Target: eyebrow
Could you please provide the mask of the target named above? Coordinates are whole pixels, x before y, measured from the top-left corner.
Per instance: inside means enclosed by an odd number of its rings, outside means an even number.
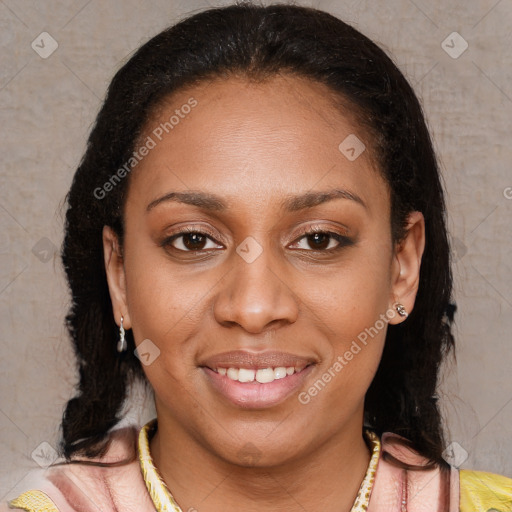
[[[321,191],[309,192],[299,195],[286,197],[281,206],[287,211],[292,212],[310,208],[337,199],[344,199],[353,201],[361,205],[365,208],[367,207],[363,200],[356,194],[347,190],[341,189],[335,189],[327,191]],[[228,209],[227,203],[219,196],[213,194],[201,192],[170,192],[150,202],[146,209],[147,213],[157,206],[163,203],[171,201],[187,204],[211,211],[220,211]]]

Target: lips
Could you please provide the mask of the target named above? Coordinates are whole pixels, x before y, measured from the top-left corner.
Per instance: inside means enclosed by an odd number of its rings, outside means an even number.
[[[211,369],[216,369],[220,367],[227,368],[246,368],[255,370],[269,368],[288,367],[303,368],[316,361],[312,358],[306,357],[283,352],[272,351],[260,352],[253,352],[238,350],[218,354],[207,359],[200,363],[200,366],[205,366]]]
[[[315,360],[311,358],[288,353],[271,351],[257,353],[239,350],[219,354],[202,361],[201,366],[213,391],[219,394],[233,404],[239,407],[259,409],[271,407],[280,403],[302,387],[304,380],[314,367]]]

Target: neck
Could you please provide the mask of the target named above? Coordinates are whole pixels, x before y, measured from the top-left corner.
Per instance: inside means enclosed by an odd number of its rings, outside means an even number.
[[[250,512],[264,509],[270,512],[303,512],[307,510],[321,510],[325,512],[349,512],[352,506],[367,469],[371,455],[362,435],[362,421],[358,428],[350,427],[330,437],[328,441],[313,451],[279,465],[259,467],[243,467],[229,462],[213,454],[200,444],[187,432],[182,430],[175,424],[159,422],[158,430],[150,442],[150,449],[154,463],[163,479],[183,511],[196,510],[203,512],[237,512],[242,509]]]

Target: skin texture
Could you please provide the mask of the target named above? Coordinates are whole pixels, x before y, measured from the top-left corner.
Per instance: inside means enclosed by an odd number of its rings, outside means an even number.
[[[111,229],[105,226],[103,236],[108,281],[116,322],[123,316],[125,329],[133,329],[136,345],[149,338],[161,354],[144,369],[155,393],[159,429],[149,446],[157,467],[183,511],[193,507],[202,512],[246,510],[299,511],[307,510],[350,511],[371,456],[362,436],[364,397],[380,362],[386,331],[385,327],[307,404],[300,403],[296,392],[275,406],[257,410],[238,407],[214,390],[199,363],[218,353],[238,349],[252,351],[277,350],[311,358],[316,363],[299,391],[307,390],[350,348],[352,341],[398,301],[410,312],[414,304],[424,243],[424,219],[418,211],[410,214],[407,235],[399,245],[391,240],[389,190],[371,158],[371,141],[348,110],[345,115],[333,107],[332,95],[325,86],[292,76],[279,76],[257,84],[240,77],[213,81],[173,94],[148,124],[143,139],[192,97],[199,103],[143,159],[131,176],[125,211],[125,238],[122,252]],[[361,198],[365,206],[351,199],[339,198],[302,210],[287,212],[280,204],[290,196],[334,188],[347,190]],[[148,204],[170,192],[188,192],[192,190],[219,195],[227,204],[227,209],[212,211],[174,201],[163,201],[147,211]],[[311,227],[348,236],[352,242],[329,254],[326,249],[340,245],[333,237],[319,243],[302,233]],[[349,161],[337,147],[350,134],[355,134],[368,148],[354,161]],[[202,244],[191,245],[186,235],[162,247],[163,241],[186,225],[207,235]],[[235,250],[246,237],[254,237],[263,252],[249,264]],[[258,455],[251,460],[243,455],[252,449]],[[185,252],[188,247],[203,249],[200,253]],[[404,320],[395,314],[390,323]]]

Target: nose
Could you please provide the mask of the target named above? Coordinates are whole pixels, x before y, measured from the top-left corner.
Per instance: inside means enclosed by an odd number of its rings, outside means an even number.
[[[272,256],[270,249],[265,249],[254,261],[250,262],[237,254],[233,254],[234,266],[223,279],[221,289],[216,298],[214,305],[214,314],[218,323],[227,327],[238,325],[248,332],[255,334],[289,324],[294,323],[297,319],[299,309],[298,304],[298,298],[292,288],[292,283],[287,282],[286,275]]]

